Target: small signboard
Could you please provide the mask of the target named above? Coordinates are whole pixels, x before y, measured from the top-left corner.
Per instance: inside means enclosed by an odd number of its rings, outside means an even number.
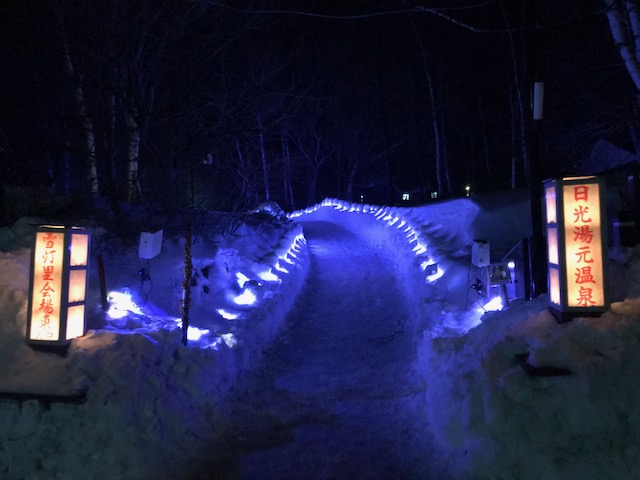
[[[161,250],[162,241],[163,233],[162,229],[153,233],[151,232],[142,232],[140,236],[139,251],[139,257],[143,259],[149,259],[153,258],[159,254]]]

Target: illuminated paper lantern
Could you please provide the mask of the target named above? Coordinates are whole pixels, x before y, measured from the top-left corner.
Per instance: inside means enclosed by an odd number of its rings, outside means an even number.
[[[548,180],[544,182],[548,263],[548,282],[551,311],[559,322],[564,322],[578,316],[598,316],[608,310],[608,298],[606,284],[607,252],[605,194],[604,181],[597,177],[571,177],[560,180]]]
[[[84,335],[90,240],[89,230],[82,228],[43,225],[36,228],[30,279],[30,292],[27,323],[27,342],[35,347],[67,347],[73,338]]]

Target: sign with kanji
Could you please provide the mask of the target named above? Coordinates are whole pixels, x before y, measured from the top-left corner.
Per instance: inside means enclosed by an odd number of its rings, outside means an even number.
[[[27,341],[34,345],[67,345],[71,339],[83,335],[85,331],[85,307],[88,275],[89,241],[89,232],[85,229],[74,227],[41,226],[36,229],[32,261],[29,303],[27,322]]]
[[[581,315],[591,316],[603,313],[608,308],[605,281],[606,257],[606,227],[604,201],[604,182],[596,177],[573,177],[560,180],[549,180],[544,184],[545,194],[550,299],[551,307],[561,314],[562,320]]]
[[[32,313],[29,338],[37,340],[55,341],[59,339],[60,316],[62,281],[62,271],[64,248],[64,235],[57,232],[45,231],[36,233],[35,250],[34,248],[33,285],[31,293]]]

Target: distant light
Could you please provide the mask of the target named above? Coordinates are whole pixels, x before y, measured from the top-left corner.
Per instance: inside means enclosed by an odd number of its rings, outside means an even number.
[[[113,291],[108,294],[108,300],[110,304],[110,307],[107,313],[111,318],[116,319],[122,318],[129,314],[129,313],[142,314],[142,312],[138,306],[138,305],[133,302],[132,296],[127,289],[120,291]]]
[[[426,279],[428,282],[432,282],[438,279],[443,276],[444,270],[439,267],[439,264],[434,262],[430,257],[429,259],[422,262],[420,266],[427,276]]]
[[[465,186],[466,196],[470,196],[471,187],[472,186],[469,185]]]
[[[427,282],[434,282],[443,276],[445,272],[444,268],[443,270],[439,265],[435,265],[435,272],[432,274],[427,276],[426,278]],[[431,265],[427,266],[431,268]]]
[[[438,273],[438,267],[437,263],[429,263],[426,261],[421,265],[427,276],[430,277]]]
[[[497,296],[493,298],[487,303],[483,307],[485,311],[498,311],[503,309],[503,305],[502,300],[500,296]]]
[[[431,194],[430,193],[432,199],[434,199],[438,198],[438,192],[436,191],[432,191]]]
[[[509,261],[507,264],[508,268],[510,269],[514,269],[515,267],[515,262],[513,261]]]
[[[248,281],[251,280],[247,276],[240,272],[237,272],[236,275],[237,281],[240,288],[243,288]]]
[[[264,271],[257,274],[260,279],[264,281],[271,282],[278,282],[282,280],[270,270],[266,270],[268,271]]]
[[[224,318],[228,320],[234,320],[238,318],[239,318],[240,314],[236,313],[230,312],[224,309],[216,309],[217,313]]]
[[[364,201],[364,196],[362,195],[360,195],[360,202],[363,203]]]
[[[283,260],[287,263],[294,265],[294,261],[289,258],[290,253],[289,252],[280,260]]]
[[[234,298],[234,302],[239,305],[253,305],[257,299],[256,295],[253,291],[249,289],[245,289],[242,293]]]
[[[225,343],[229,348],[233,348],[238,342],[234,335],[232,333],[228,333],[226,334],[222,334],[221,337]]]
[[[187,336],[188,340],[194,341],[198,341],[201,337],[210,333],[211,332],[207,329],[200,329],[196,327],[189,326],[187,332]]]
[[[419,241],[418,244],[416,247],[412,248],[416,255],[420,255],[426,252],[427,251],[427,247],[421,243]]]
[[[402,196],[402,200],[405,201],[409,201],[410,197],[410,194],[408,193],[403,193]]]
[[[273,267],[278,271],[279,271],[283,273],[289,273],[289,271],[285,268],[280,265],[280,262],[279,262]]]

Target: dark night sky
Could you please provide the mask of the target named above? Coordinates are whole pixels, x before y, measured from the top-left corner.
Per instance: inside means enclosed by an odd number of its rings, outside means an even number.
[[[632,149],[627,131],[633,90],[611,41],[606,20],[597,1],[538,1],[530,37],[523,30],[531,16],[523,16],[524,1],[502,2],[458,0],[437,11],[450,19],[417,9],[438,6],[432,1],[201,2],[196,12],[180,16],[198,2],[98,2],[51,2],[8,0],[0,6],[1,37],[0,50],[0,138],[4,173],[21,182],[49,182],[69,141],[73,163],[77,132],[70,106],[73,88],[63,70],[59,27],[52,5],[61,5],[72,55],[97,127],[106,129],[104,99],[128,89],[144,122],[140,163],[149,186],[168,175],[176,175],[211,150],[220,160],[215,176],[229,183],[235,155],[233,139],[243,139],[247,155],[257,163],[255,120],[258,111],[265,122],[267,149],[274,158],[281,157],[281,135],[285,129],[291,137],[308,141],[315,131],[328,158],[320,168],[316,196],[344,196],[348,162],[356,156],[362,160],[356,179],[358,192],[381,197],[390,177],[394,189],[436,189],[433,119],[425,67],[429,70],[454,196],[469,182],[478,190],[508,188],[513,148],[515,82],[509,37],[505,32],[505,17],[510,25],[522,96],[528,95],[526,68],[536,67],[545,81],[545,117],[540,130],[540,165],[544,175],[570,171],[600,137]],[[301,203],[309,173],[300,156],[294,159],[294,188]],[[105,142],[103,155],[118,159],[117,141]],[[143,52],[139,63],[126,62],[140,44]],[[271,179],[275,184],[281,168],[274,159]],[[258,167],[250,180],[258,185]],[[524,172],[519,171],[518,183],[525,183]]]

